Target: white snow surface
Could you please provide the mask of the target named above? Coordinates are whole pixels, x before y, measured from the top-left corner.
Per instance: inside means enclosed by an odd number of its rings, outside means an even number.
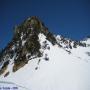
[[[4,84],[5,87],[7,85],[8,87],[8,83],[6,84],[1,83],[1,82],[11,82],[14,84],[9,84],[11,88],[12,85],[19,87],[19,88],[15,90],[90,90],[90,56],[87,55],[86,52],[90,52],[90,47],[79,47],[71,50],[72,53],[70,54],[68,54],[65,50],[61,48],[57,45],[55,45],[53,46],[48,40],[47,42],[50,47],[50,50],[46,49],[44,50],[41,48],[40,50],[45,53],[44,54],[43,57],[40,58],[36,58],[29,61],[24,67],[20,69],[16,72],[14,73],[12,72],[6,77],[5,78],[2,74],[0,77],[0,86],[1,88]],[[46,39],[46,38],[43,34],[39,34],[39,39],[41,46],[44,44],[42,44]],[[45,61],[44,56],[46,54],[47,54],[49,58],[49,61]],[[40,63],[38,64],[37,64],[39,59],[41,59]],[[39,69],[35,70],[36,66]],[[1,90],[3,90],[2,88]]]

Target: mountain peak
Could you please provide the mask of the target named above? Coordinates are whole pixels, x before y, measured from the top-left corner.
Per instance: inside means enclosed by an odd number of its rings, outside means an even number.
[[[30,16],[32,17],[28,17],[26,20],[28,21],[33,19],[34,20],[40,21],[39,17],[35,16]]]
[[[40,29],[40,25],[41,23],[37,17],[33,16],[34,17],[30,17],[25,20],[24,21],[24,22],[17,26],[16,26],[15,30],[16,29],[17,32],[19,28],[21,31],[24,31],[20,29],[22,29],[26,30],[27,29],[37,29],[35,28]]]
[[[29,34],[33,32],[34,33],[38,33],[36,34],[43,33],[46,35],[49,33],[48,29],[44,24],[38,17],[34,16],[33,16],[31,17],[30,17],[25,20],[24,21],[24,22],[19,25],[15,27],[15,34],[20,33],[18,34],[25,33],[29,33]]]
[[[14,61],[13,72],[14,72],[18,70],[18,69],[22,67],[26,64],[27,64],[29,59],[38,57],[41,57],[43,53],[40,51],[41,47],[41,44],[39,38],[39,34],[43,34],[46,38],[46,40],[47,40],[53,44],[53,46],[56,42],[56,40],[54,36],[51,32],[49,32],[47,27],[45,27],[45,25],[35,16],[32,17],[25,20],[24,21],[24,22],[19,25],[15,27],[15,32],[12,40],[6,47],[2,52],[2,55],[0,57],[0,63],[3,62],[4,62],[4,63],[1,68],[0,73],[0,74],[4,73],[5,67],[7,67],[10,61],[10,59],[14,58],[13,63]],[[44,44],[46,44],[45,42]]]
[[[13,88],[16,84],[18,88],[18,90],[21,90],[20,87],[24,86],[25,90],[49,90],[53,89],[54,90],[60,90],[61,88],[64,90],[73,90],[78,89],[76,90],[81,90],[81,87],[82,85],[85,90],[85,86],[87,89],[90,83],[86,86],[86,84],[81,82],[87,82],[89,76],[88,73],[89,73],[88,66],[90,66],[90,40],[77,41],[66,38],[60,35],[56,35],[52,34],[39,18],[35,16],[31,17],[30,17],[23,21],[22,23],[15,27],[15,32],[13,37],[9,44],[0,52],[0,86],[2,87],[3,84],[8,85],[8,83],[13,85]],[[86,80],[86,81],[83,79],[81,78],[85,78]],[[77,89],[77,86],[81,86],[79,87]],[[44,81],[42,84],[42,80]],[[48,87],[49,85],[50,87],[50,88]],[[57,87],[58,84],[58,89]],[[72,82],[73,80],[73,84]]]
[[[14,37],[17,38],[17,34],[20,38],[20,36],[26,33],[27,35],[27,36],[31,34],[34,34],[38,35],[39,33],[43,33],[47,38],[50,42],[51,41],[52,44],[55,44],[56,42],[56,40],[53,34],[51,32],[50,33],[48,29],[44,24],[38,17],[35,16],[31,16],[33,17],[30,17],[25,20],[24,21],[24,22],[17,26],[16,26],[15,30],[15,34]]]
[[[13,63],[13,68],[12,66],[13,70],[11,71],[15,72],[19,69],[21,68],[28,63],[28,61],[34,58],[39,58],[43,56],[45,56],[44,59],[46,56],[46,60],[48,60],[48,56],[47,54],[43,55],[45,50],[48,49],[49,51],[50,47],[49,45],[52,45],[52,48],[55,44],[56,45],[60,48],[61,48],[66,51],[70,54],[71,53],[71,49],[76,48],[79,46],[85,47],[87,46],[86,43],[74,41],[70,40],[72,39],[65,38],[62,36],[56,36],[50,32],[49,31],[48,29],[44,24],[38,17],[34,16],[27,18],[24,22],[15,27],[15,32],[12,40],[0,54],[0,74],[3,74],[7,68],[8,66],[9,65]]]
[[[34,16],[27,18],[24,23],[25,24],[29,27],[30,26],[32,26],[34,28],[41,28],[39,27],[43,24],[42,23],[40,20],[37,16]]]

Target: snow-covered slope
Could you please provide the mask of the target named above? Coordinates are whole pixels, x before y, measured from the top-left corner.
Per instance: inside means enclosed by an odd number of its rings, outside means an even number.
[[[13,72],[13,69],[14,59],[16,56],[16,54],[15,53],[12,59],[9,59],[10,61],[7,68],[4,73],[0,75],[0,87],[9,87],[13,88],[13,87],[17,88],[14,90],[90,90],[90,39],[84,41],[80,41],[83,43],[72,41],[69,39],[61,38],[61,36],[55,36],[56,42],[55,44],[51,43],[52,39],[47,39],[47,36],[43,33],[40,32],[38,35],[38,42],[39,42],[41,46],[39,50],[42,54],[40,57],[36,56],[36,58],[34,55],[30,57],[30,59],[25,65],[15,72]],[[6,75],[7,72],[9,72],[9,75]],[[25,54],[28,56],[30,53]],[[74,46],[74,43],[76,43],[76,46]],[[3,90],[2,88],[1,90]]]
[[[29,61],[27,65],[26,65],[22,68],[16,72],[14,73],[10,73],[10,75],[5,78],[3,75],[0,77],[0,81],[4,81],[11,82],[29,89],[30,90],[89,90],[90,88],[90,58],[86,53],[89,49],[90,51],[90,47],[85,48],[79,47],[76,49],[72,49],[72,53],[70,54],[69,54],[64,50],[57,45],[54,45],[54,46],[49,42],[47,42],[50,47],[50,50],[46,49],[47,50],[40,49],[45,52],[43,53],[46,54],[47,54],[49,58],[49,60],[47,61],[45,61],[44,56],[40,58],[41,60],[39,64],[38,63],[39,58],[34,59],[31,61]],[[41,43],[43,46],[42,42],[45,41],[45,36],[42,34],[40,34],[39,37]],[[37,67],[37,70],[34,69]]]

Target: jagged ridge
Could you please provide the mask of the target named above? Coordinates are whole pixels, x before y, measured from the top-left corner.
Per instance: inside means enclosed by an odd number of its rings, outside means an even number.
[[[54,36],[50,31],[49,33],[48,29],[41,20],[34,16],[34,17],[29,18],[27,19],[21,24],[15,27],[15,32],[12,40],[7,46],[4,50],[3,49],[0,55],[0,65],[1,63],[0,75],[4,73],[8,66],[8,64],[12,62],[13,63],[14,63],[13,68],[13,72],[15,72],[26,64],[29,63],[27,62],[33,58],[42,57],[43,55],[43,54],[40,50],[41,46],[38,35],[41,33],[46,36],[46,39],[50,42],[51,42],[52,45],[57,45],[61,48],[65,49],[67,52],[71,53],[70,49],[74,48],[78,48],[76,47],[81,46],[86,47],[86,43],[85,43],[78,41],[74,41],[70,39],[65,38],[62,36]],[[10,73],[8,72],[4,75],[6,76]],[[11,61],[9,60],[11,60],[14,59],[13,62]],[[44,43],[46,46],[46,41]]]
[[[1,74],[5,72],[3,71],[5,71],[7,67],[10,62],[10,58],[11,60],[14,56],[14,61],[13,72],[17,71],[18,69],[22,67],[29,62],[27,61],[30,60],[31,57],[35,58],[37,57],[41,57],[43,53],[42,53],[39,51],[41,47],[40,42],[38,40],[39,38],[38,37],[39,33],[43,33],[47,38],[47,40],[48,40],[54,45],[56,42],[56,40],[52,33],[50,33],[43,23],[36,17],[32,17],[30,18],[29,18],[26,20],[21,24],[15,27],[15,32],[12,40],[7,46],[4,50],[3,49],[0,55],[0,62],[3,63],[4,63],[1,68],[0,73]]]

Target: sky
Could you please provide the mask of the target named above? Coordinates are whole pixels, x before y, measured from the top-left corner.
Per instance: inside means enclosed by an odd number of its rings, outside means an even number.
[[[13,36],[14,29],[13,29],[15,25],[17,25],[21,23],[27,18],[30,16],[38,16],[44,23],[49,29],[52,33],[57,34],[55,35],[59,34],[72,39],[76,40],[80,40],[84,38],[89,35],[90,35],[90,0],[0,0],[0,49],[5,47],[11,40]]]

